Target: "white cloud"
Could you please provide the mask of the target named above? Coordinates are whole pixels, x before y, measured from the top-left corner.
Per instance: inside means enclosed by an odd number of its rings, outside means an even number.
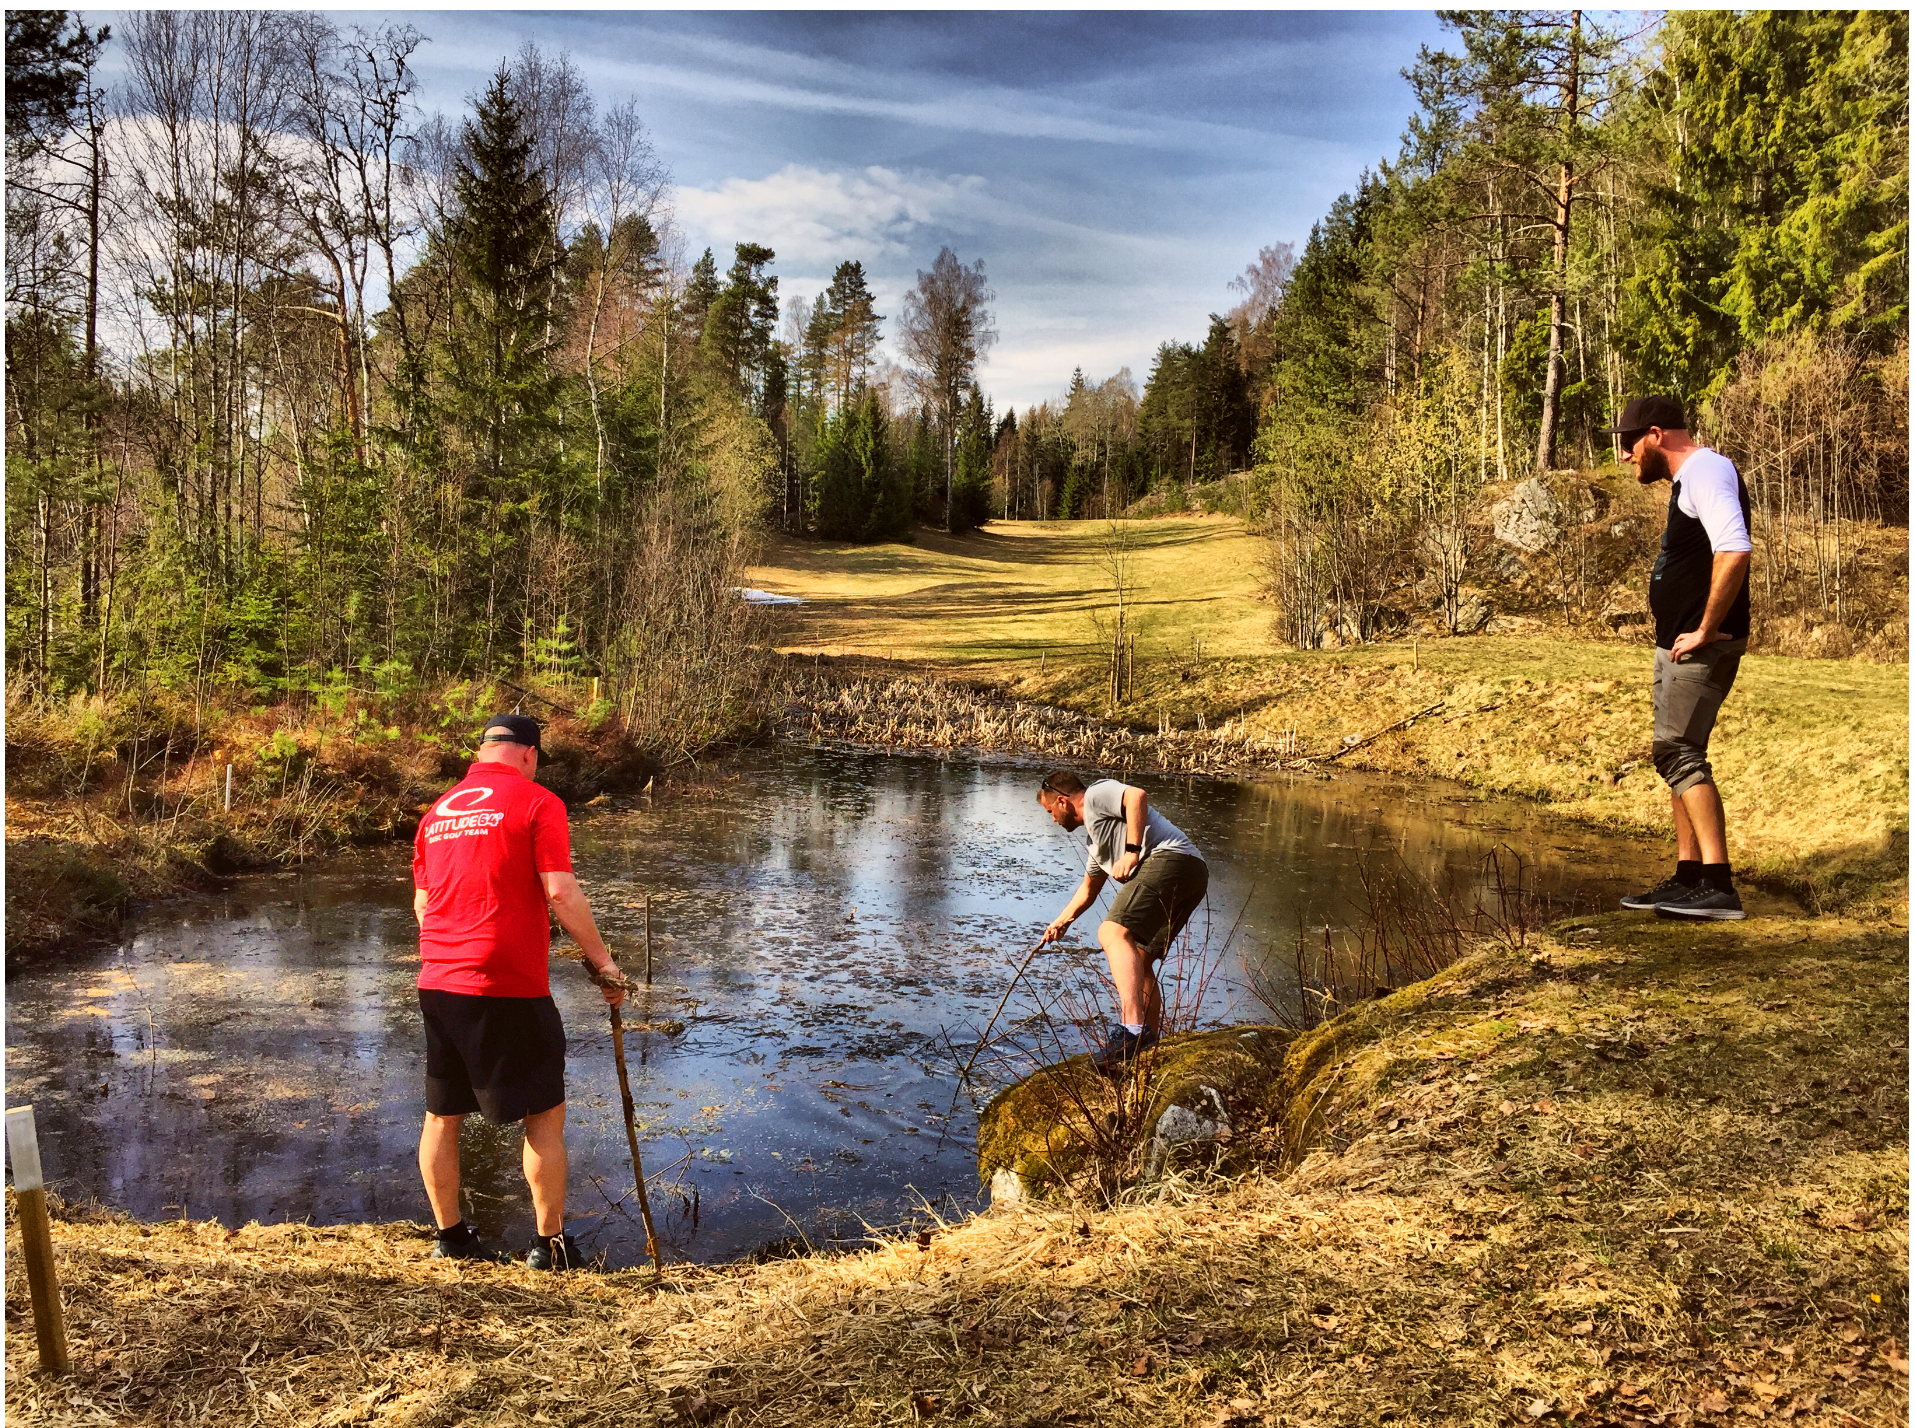
[[[794,163],[762,179],[728,178],[713,188],[679,187],[673,197],[678,218],[701,238],[710,241],[723,268],[725,250],[738,241],[758,241],[776,249],[779,271],[798,275],[826,273],[849,258],[888,268],[924,246],[913,239],[923,227],[959,225],[983,198],[985,183],[982,177],[907,175],[881,167],[831,172]]]

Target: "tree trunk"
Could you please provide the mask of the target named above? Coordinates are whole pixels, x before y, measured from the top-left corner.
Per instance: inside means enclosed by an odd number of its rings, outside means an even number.
[[[1549,347],[1536,461],[1538,472],[1546,472],[1554,466],[1563,372],[1563,334],[1566,312],[1567,259],[1575,178],[1571,147],[1579,118],[1581,11],[1572,11],[1569,61],[1562,92],[1564,158],[1561,163],[1553,224],[1553,252]]]

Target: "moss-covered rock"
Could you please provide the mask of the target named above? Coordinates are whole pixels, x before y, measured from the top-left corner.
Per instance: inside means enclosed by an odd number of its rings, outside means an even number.
[[[1173,1036],[1138,1061],[1131,1074],[1115,1080],[1102,1076],[1083,1055],[1041,1069],[995,1096],[981,1115],[978,1136],[980,1178],[997,1204],[1026,1199],[1103,1200],[1127,1185],[1156,1177],[1181,1162],[1199,1156],[1227,1166],[1232,1148],[1267,1122],[1271,1089],[1279,1077],[1292,1032],[1274,1026],[1240,1026]]]

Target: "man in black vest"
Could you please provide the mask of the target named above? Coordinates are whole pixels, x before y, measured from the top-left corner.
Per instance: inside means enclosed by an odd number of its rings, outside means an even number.
[[[1667,479],[1672,482],[1665,533],[1650,579],[1649,603],[1656,627],[1653,759],[1671,792],[1678,861],[1675,873],[1651,891],[1621,899],[1623,907],[1684,919],[1742,919],[1745,914],[1733,885],[1727,851],[1724,811],[1707,756],[1709,736],[1749,643],[1750,609],[1747,575],[1751,562],[1747,485],[1727,457],[1691,441],[1679,401],[1653,396],[1629,401],[1612,433],[1644,485]]]

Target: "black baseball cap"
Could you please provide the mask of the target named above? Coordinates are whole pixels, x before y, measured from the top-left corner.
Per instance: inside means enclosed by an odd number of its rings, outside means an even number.
[[[480,744],[511,743],[530,747],[537,751],[541,748],[539,723],[531,717],[514,713],[496,716],[486,722]]]
[[[1668,396],[1645,396],[1629,400],[1615,426],[1599,430],[1601,435],[1615,435],[1627,438],[1625,445],[1633,445],[1633,439],[1653,427],[1669,430],[1687,430],[1687,423],[1680,401]]]

